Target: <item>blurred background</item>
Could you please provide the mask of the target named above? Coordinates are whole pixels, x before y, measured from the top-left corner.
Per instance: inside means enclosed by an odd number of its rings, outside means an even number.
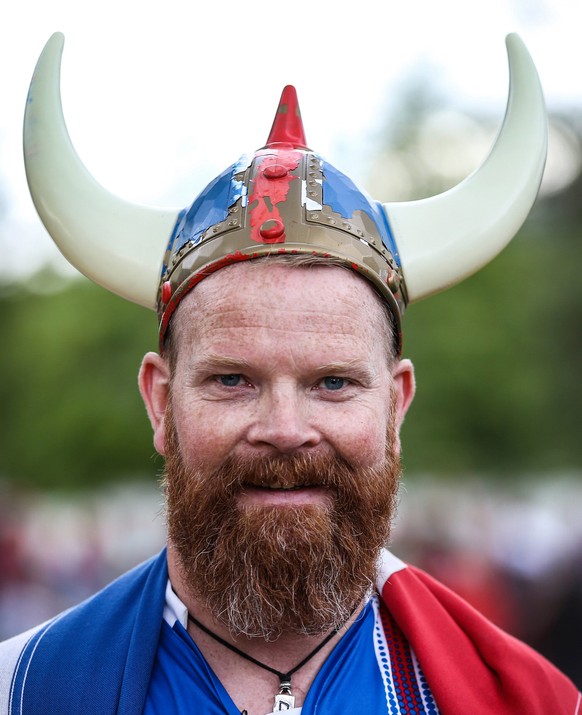
[[[55,29],[66,33],[62,88],[64,112],[76,149],[92,173],[109,189],[132,201],[182,207],[239,155],[264,144],[283,84],[296,83],[310,145],[382,201],[420,198],[449,188],[474,170],[485,157],[502,120],[508,86],[503,36],[517,30],[530,49],[544,86],[550,117],[550,151],[540,198],[518,237],[490,266],[454,289],[410,308],[405,318],[405,353],[417,366],[418,395],[404,427],[404,474],[400,510],[393,535],[393,550],[452,586],[501,626],[536,646],[582,686],[582,467],[580,354],[582,347],[582,81],[581,4],[555,0],[494,0],[486,3],[428,2],[389,3],[297,2],[285,7],[266,2],[222,2],[214,8],[172,0],[163,4],[103,1],[93,9],[80,2],[25,0],[9,10],[0,29],[2,108],[0,120],[0,406],[0,638],[9,637],[89,595],[119,573],[155,552],[164,542],[163,501],[156,482],[163,462],[155,456],[148,422],[137,391],[136,377],[142,353],[156,347],[156,316],[93,285],[66,266],[39,222],[26,188],[20,148],[21,121],[28,83],[43,43]]]

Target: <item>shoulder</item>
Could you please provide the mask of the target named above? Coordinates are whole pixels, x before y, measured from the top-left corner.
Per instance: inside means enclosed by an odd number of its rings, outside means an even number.
[[[111,694],[117,693],[122,673],[135,648],[136,632],[145,643],[148,639],[157,645],[167,579],[166,556],[165,552],[128,572],[91,598],[48,622],[0,645],[0,715],[8,713],[9,698],[11,711],[21,703],[28,702],[29,712],[38,712],[31,703],[51,703],[48,712],[77,712],[77,710],[63,708],[62,693],[50,685],[71,677],[79,685],[77,693],[89,694],[96,671],[112,680]]]
[[[10,639],[0,643],[0,715],[7,715],[9,708],[10,693],[14,674],[17,668],[18,663],[27,644],[32,639],[41,631],[45,628],[47,624],[42,624],[31,629]]]
[[[162,572],[161,582],[167,581],[167,572],[165,568],[165,552],[143,563],[123,574],[92,596],[69,610],[65,611],[43,624],[6,642],[6,647],[14,642],[13,648],[18,643],[29,643],[41,634],[45,635],[57,633],[64,634],[76,629],[78,635],[83,635],[83,639],[91,638],[93,634],[100,637],[103,627],[109,623],[113,626],[131,614],[131,610],[146,586],[157,566]]]
[[[550,712],[560,715],[575,715],[580,705],[580,695],[570,680],[539,654],[520,641],[498,628],[463,599],[422,570],[405,564],[386,552],[379,570],[378,587],[384,604],[410,644],[418,659],[442,713],[455,712],[455,702],[464,702],[467,712],[477,715],[494,712],[498,715],[508,715],[518,712],[526,712],[530,715],[545,715]]]
[[[380,557],[376,582],[376,587],[379,592],[382,593],[385,586],[389,579],[396,573],[408,568],[407,564],[386,549],[382,549],[381,555]]]

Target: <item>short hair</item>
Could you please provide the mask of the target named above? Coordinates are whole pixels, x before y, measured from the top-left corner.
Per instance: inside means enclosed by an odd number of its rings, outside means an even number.
[[[243,265],[252,266],[267,260],[272,264],[284,265],[291,268],[330,267],[338,267],[357,275],[355,271],[338,258],[304,254],[276,254],[248,260]],[[392,365],[397,358],[399,353],[397,344],[398,330],[397,323],[391,307],[385,299],[379,293],[371,282],[366,281],[373,291],[374,296],[380,308],[383,318],[380,328],[382,332],[386,348],[388,365]],[[173,376],[177,359],[177,347],[173,330],[170,321],[161,350],[162,357],[168,361]],[[175,313],[172,320],[176,319]]]

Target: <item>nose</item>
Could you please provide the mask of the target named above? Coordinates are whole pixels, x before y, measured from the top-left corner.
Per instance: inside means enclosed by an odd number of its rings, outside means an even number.
[[[280,453],[290,453],[300,450],[315,447],[321,442],[321,435],[319,431],[314,425],[311,416],[307,398],[299,394],[290,386],[275,389],[263,395],[258,401],[256,412],[253,420],[247,432],[247,441],[254,447],[262,447],[267,446],[273,448]]]

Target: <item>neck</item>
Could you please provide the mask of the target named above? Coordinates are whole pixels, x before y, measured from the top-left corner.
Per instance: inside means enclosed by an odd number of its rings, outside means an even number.
[[[214,634],[253,658],[283,673],[289,672],[330,635],[329,641],[300,669],[293,676],[293,690],[296,700],[296,706],[300,706],[315,676],[335,646],[361,612],[364,605],[364,601],[357,606],[349,620],[335,634],[329,632],[311,636],[285,631],[273,642],[260,637],[233,636],[226,625],[216,621],[210,609],[203,605],[185,582],[174,552],[168,547],[169,574],[173,589],[193,617]],[[273,709],[273,694],[279,687],[279,678],[236,654],[192,623],[188,622],[188,632],[213,670],[240,710],[246,709],[250,715],[256,712],[261,715]]]

